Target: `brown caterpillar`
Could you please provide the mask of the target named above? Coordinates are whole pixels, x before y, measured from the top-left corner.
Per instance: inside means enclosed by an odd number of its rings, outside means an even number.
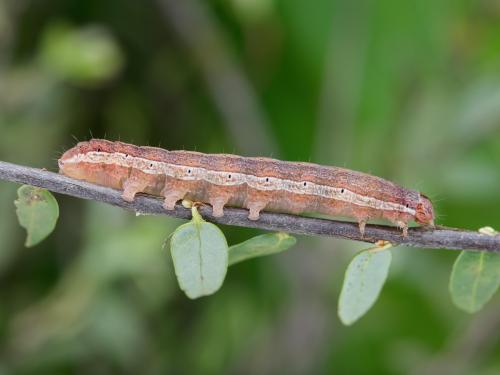
[[[249,210],[249,219],[257,221],[261,210],[298,214],[305,212],[315,212],[333,216],[343,216],[355,218],[359,222],[360,233],[364,234],[365,223],[370,219],[383,218],[403,229],[403,235],[407,236],[408,222],[413,221],[425,226],[434,226],[434,212],[431,200],[417,191],[406,189],[384,179],[348,169],[300,162],[290,162],[260,157],[256,158],[225,154],[206,154],[188,151],[172,151],[151,147],[141,147],[120,142],[94,139],[87,142],[81,142],[64,153],[58,162],[61,173],[70,177],[113,188],[123,190],[122,198],[127,201],[133,201],[136,194],[140,192],[163,197],[165,210],[173,210],[176,202],[184,198],[213,205],[213,216],[222,216],[224,206],[244,207]]]

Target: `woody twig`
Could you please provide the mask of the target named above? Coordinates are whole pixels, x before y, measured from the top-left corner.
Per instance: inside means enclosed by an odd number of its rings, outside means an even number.
[[[328,236],[371,243],[376,243],[381,240],[388,241],[394,245],[403,245],[424,248],[485,251],[494,252],[500,252],[500,235],[490,235],[468,230],[443,227],[438,227],[434,229],[418,228],[410,228],[407,237],[403,237],[400,231],[396,227],[381,225],[366,225],[364,237],[360,234],[358,224],[354,223],[327,219],[307,217],[278,213],[262,212],[258,221],[248,220],[248,211],[240,208],[224,208],[224,217],[212,217],[212,210],[210,206],[200,206],[199,213],[208,221],[219,224],[256,228],[272,231],[278,231],[306,235],[317,235]],[[122,199],[120,191],[74,179],[52,172],[0,161],[0,179],[45,188],[51,191],[83,199],[99,201],[143,214],[164,215],[179,218],[187,219],[191,218],[191,210],[184,208],[181,204],[177,204],[174,210],[168,211],[163,208],[161,200],[150,196],[137,196],[133,202],[127,202]]]

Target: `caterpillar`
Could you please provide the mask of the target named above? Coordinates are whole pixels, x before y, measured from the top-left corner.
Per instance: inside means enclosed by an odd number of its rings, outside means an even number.
[[[258,220],[260,211],[264,210],[294,214],[313,213],[353,218],[358,222],[360,231],[363,236],[366,223],[372,219],[384,219],[402,229],[403,236],[408,236],[408,223],[412,221],[424,226],[434,227],[434,210],[430,199],[420,192],[404,188],[382,178],[343,168],[300,162],[291,162],[261,157],[245,157],[228,154],[207,154],[190,151],[173,151],[99,139],[94,139],[78,144],[65,152],[58,161],[59,171],[66,176],[117,189],[123,190],[122,197],[125,201],[133,201],[138,192],[163,197],[163,207],[167,210],[173,210],[177,201],[184,199],[211,204],[215,218],[223,215],[224,206],[242,207],[249,210],[249,220]]]

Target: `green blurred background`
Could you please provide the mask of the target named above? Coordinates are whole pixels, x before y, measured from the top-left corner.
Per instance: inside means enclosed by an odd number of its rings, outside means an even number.
[[[329,164],[369,172],[425,192],[435,199],[439,224],[474,229],[488,225],[500,229],[500,3],[496,0],[413,0],[409,1],[289,0],[1,0],[0,5],[0,160],[55,170],[61,151],[93,136],[167,148],[267,156]],[[375,307],[351,328],[342,327],[335,311],[344,271],[353,254],[367,245],[334,239],[300,237],[297,246],[282,254],[250,261],[231,267],[219,293],[191,302],[178,288],[168,251],[162,248],[163,241],[181,221],[160,217],[137,216],[110,206],[57,195],[62,214],[54,234],[32,250],[22,247],[25,234],[14,216],[15,184],[0,181],[0,374],[77,373],[218,374],[222,373],[295,374],[500,374],[500,300],[498,294],[480,313],[470,316],[453,307],[448,292],[448,278],[457,252],[396,248],[389,279]],[[231,245],[258,233],[247,229],[223,227]]]

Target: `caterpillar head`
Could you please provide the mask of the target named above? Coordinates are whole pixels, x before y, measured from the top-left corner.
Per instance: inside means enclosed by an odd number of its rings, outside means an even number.
[[[426,195],[420,194],[419,200],[417,204],[416,209],[415,219],[417,223],[427,226],[434,227],[434,211],[433,206],[430,200]]]
[[[60,172],[63,173],[68,170],[71,166],[79,163],[82,157],[89,153],[110,153],[118,152],[130,154],[135,154],[136,152],[137,146],[129,145],[119,142],[112,142],[107,140],[97,139],[93,139],[89,141],[80,142],[75,146],[64,153],[58,161]]]
[[[113,142],[105,140],[94,139],[84,142],[80,142],[75,146],[64,153],[58,161],[59,172],[70,177],[84,179],[81,173],[85,173],[79,166],[85,156],[89,153],[95,152],[102,153],[113,153],[116,146]]]

